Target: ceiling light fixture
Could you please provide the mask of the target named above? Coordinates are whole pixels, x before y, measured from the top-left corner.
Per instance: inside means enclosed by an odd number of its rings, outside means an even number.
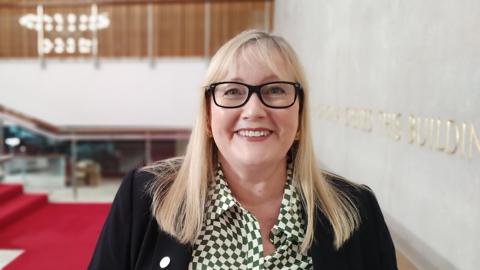
[[[73,54],[78,51],[81,54],[89,54],[98,51],[98,48],[92,48],[97,45],[96,36],[96,31],[108,28],[110,25],[110,20],[107,13],[102,13],[98,14],[96,5],[92,5],[91,14],[80,14],[70,13],[66,14],[58,13],[51,15],[43,13],[43,7],[37,7],[37,14],[26,14],[20,17],[19,24],[28,29],[37,31],[38,35],[39,55],[54,53],[57,54]]]

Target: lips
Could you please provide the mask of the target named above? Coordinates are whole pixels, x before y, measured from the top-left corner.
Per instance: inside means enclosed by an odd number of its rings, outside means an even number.
[[[265,137],[269,136],[272,132],[270,130],[264,129],[241,129],[236,132],[239,136],[248,137],[250,138],[255,137]]]

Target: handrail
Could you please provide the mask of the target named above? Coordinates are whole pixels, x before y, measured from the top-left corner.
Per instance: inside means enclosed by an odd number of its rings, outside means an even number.
[[[174,128],[142,127],[60,127],[39,119],[17,111],[0,104],[0,128],[2,125],[2,119],[5,119],[29,130],[57,140],[70,141],[71,155],[68,162],[70,163],[71,169],[69,178],[71,179],[73,194],[74,198],[78,198],[78,184],[76,178],[76,161],[77,163],[76,148],[77,142],[88,140],[145,140],[145,156],[147,161],[151,163],[151,141],[157,139],[185,139],[189,137],[190,129]],[[3,166],[3,162],[0,162],[0,166]]]
[[[67,141],[74,140],[78,141],[91,140],[141,140],[146,139],[150,140],[155,139],[185,139],[189,137],[190,129],[182,128],[164,128],[147,126],[143,127],[109,126],[111,127],[101,126],[77,126],[61,127],[17,111],[0,104],[0,116],[9,121],[31,131],[39,133],[47,137],[59,140]]]
[[[5,115],[9,115],[16,118],[20,119],[23,121],[33,124],[37,127],[49,132],[55,133],[59,133],[59,129],[53,125],[49,123],[23,113],[16,111],[1,104],[0,105],[0,113]]]

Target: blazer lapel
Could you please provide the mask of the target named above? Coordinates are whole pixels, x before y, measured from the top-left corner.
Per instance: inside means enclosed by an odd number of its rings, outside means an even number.
[[[344,259],[343,252],[335,250],[333,243],[333,231],[331,226],[326,217],[321,212],[317,210],[316,215],[317,217],[315,225],[314,240],[308,252],[309,256],[311,256],[313,263],[313,270],[347,270],[348,266],[346,260]]]
[[[154,253],[152,264],[150,270],[160,270],[164,269],[169,270],[186,270],[191,260],[192,249],[191,246],[182,244],[172,237],[162,232],[158,237]]]

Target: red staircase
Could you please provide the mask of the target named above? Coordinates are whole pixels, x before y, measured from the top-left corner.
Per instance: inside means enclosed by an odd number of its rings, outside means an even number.
[[[23,186],[19,184],[0,184],[0,228],[4,228],[5,226],[14,222],[19,219],[25,215],[38,208],[47,204],[48,198],[46,194],[27,194],[23,193]]]

